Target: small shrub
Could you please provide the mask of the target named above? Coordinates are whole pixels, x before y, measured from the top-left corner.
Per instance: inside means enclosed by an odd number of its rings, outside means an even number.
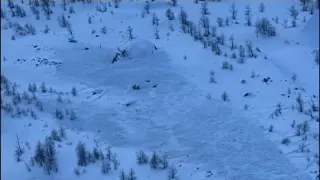
[[[257,37],[258,35],[269,36],[276,36],[276,29],[272,24],[267,18],[261,18],[263,19],[258,19],[255,24],[255,25],[256,30],[255,30]]]
[[[312,98],[310,102],[311,110],[314,112],[318,112],[319,111],[319,107],[317,105],[316,106],[314,101]]]
[[[24,152],[24,148],[23,150],[20,139],[17,135],[16,138],[15,152],[14,154],[17,162],[20,162],[21,161],[21,157]]]
[[[154,151],[151,157],[150,162],[150,167],[153,169],[157,169],[160,163],[160,158],[158,154]]]
[[[50,29],[49,29],[48,25],[46,25],[43,31],[45,34],[49,33]]]
[[[30,115],[33,119],[37,119],[37,116],[35,112],[31,109],[30,111]]]
[[[301,134],[301,124],[298,124],[296,127],[295,135],[297,136],[301,136],[302,132]]]
[[[254,70],[253,72],[252,70],[251,75],[250,77],[253,78],[257,76]]]
[[[174,20],[175,18],[175,16],[172,10],[170,8],[166,10],[165,14],[169,21],[170,20]]]
[[[52,171],[56,172],[59,170],[57,169],[56,154],[55,145],[53,139],[50,137],[46,137],[44,143],[41,143],[39,140],[36,146],[35,155],[33,159],[35,160],[33,161],[42,167],[43,167],[45,171],[49,174],[51,174]]]
[[[160,160],[160,164],[161,164],[163,169],[166,169],[167,168],[169,164],[168,160],[168,156],[165,154],[163,154]]]
[[[168,174],[168,178],[169,180],[173,179],[178,180],[177,175],[178,171],[177,170],[174,166],[173,164],[169,167]]]
[[[268,130],[269,132],[273,132],[274,126],[272,125],[270,125]]]
[[[225,61],[222,63],[222,67],[221,68],[225,70],[233,70],[233,65],[228,62],[229,61]]]
[[[62,16],[58,16],[58,20],[59,26],[63,28],[67,28],[70,24],[69,22],[63,14]]]
[[[44,82],[42,82],[40,86],[40,89],[41,93],[46,93],[47,91],[47,90],[46,86]]]
[[[265,12],[265,7],[264,3],[260,3],[258,10],[259,8],[259,12],[262,12],[260,13]]]
[[[77,40],[75,40],[74,36],[70,36],[72,37],[68,38],[68,42],[73,43],[77,43]]]
[[[61,138],[66,138],[66,136],[65,129],[61,127],[60,126],[58,133]]]
[[[35,35],[36,35],[36,29],[30,24],[25,24],[25,28],[28,34]]]
[[[140,86],[136,84],[135,83],[132,87],[133,90],[140,90]]]
[[[218,27],[223,27],[223,18],[219,17],[218,16],[217,21]]]
[[[56,109],[55,113],[55,117],[60,120],[62,120],[64,118],[64,114],[63,113],[60,109]]]
[[[117,170],[120,164],[120,162],[117,157],[117,154],[113,154],[111,158],[111,162],[112,160],[114,170]]]
[[[301,141],[306,141],[308,137],[309,136],[305,135],[304,136],[303,135],[301,139],[303,140]]]
[[[147,14],[150,14],[150,3],[147,1],[143,9]]]
[[[75,111],[71,110],[69,116],[70,120],[72,120],[72,121],[76,119],[77,119],[77,117]]]
[[[290,144],[291,140],[289,138],[285,138],[281,140],[281,144],[288,145]]]
[[[155,34],[154,32],[155,39],[160,39],[159,32],[159,30],[157,26],[155,29]]]
[[[236,53],[234,52],[232,52],[231,58],[234,59],[238,58],[237,57]]]
[[[134,39],[133,34],[133,30],[130,25],[127,29],[127,33],[129,37],[129,40],[133,40]]]
[[[304,121],[301,125],[301,130],[303,135],[305,135],[310,129],[310,127],[308,121]]]
[[[296,99],[297,104],[298,108],[299,113],[300,112],[303,112],[304,110],[304,102],[301,96],[301,95],[300,93]]]
[[[70,15],[71,14],[74,14],[75,12],[74,8],[71,6],[70,6],[68,11]]]
[[[88,18],[88,23],[91,24],[92,24],[92,17],[90,15]]]
[[[78,92],[77,94],[77,90],[74,86],[73,88],[72,86],[71,93],[73,96],[77,96]]]
[[[88,152],[86,147],[85,144],[80,141],[77,146],[76,148],[77,160],[77,164],[80,166],[86,166],[88,163],[88,158],[87,156]]]
[[[136,180],[137,178],[137,176],[136,176],[134,171],[131,167],[130,169],[127,177],[127,180]]]
[[[74,171],[74,173],[78,176],[80,176],[80,169],[79,168],[75,168]]]
[[[109,161],[111,161],[112,155],[111,147],[108,147],[106,157]]]
[[[56,141],[59,141],[60,143],[61,139],[57,131],[55,129],[51,131],[51,138]]]
[[[107,29],[106,26],[103,26],[100,31],[101,33],[106,34],[107,33]]]
[[[101,165],[101,173],[103,174],[107,174],[111,171],[111,167],[110,163],[107,159],[103,159],[105,160],[102,160]]]
[[[33,93],[37,92],[37,87],[35,83],[31,83],[33,84],[29,83],[28,90]]]
[[[127,176],[125,172],[123,171],[125,170],[121,170],[119,178],[121,180],[127,180]]]
[[[239,48],[239,58],[238,62],[241,64],[243,64],[245,61],[245,51],[244,46],[240,45]]]
[[[225,101],[229,101],[229,98],[227,93],[226,92],[222,92],[224,93],[221,95],[222,100]]]
[[[210,73],[210,77],[209,82],[212,83],[216,83],[216,81],[214,75],[215,75],[214,71],[211,71]]]
[[[297,78],[297,76],[295,72],[292,76],[293,83],[294,82],[295,82]]]
[[[147,164],[149,160],[149,158],[141,149],[140,151],[136,153],[137,162],[139,165],[143,164]]]
[[[56,100],[58,101],[56,102],[62,103],[63,101],[61,95],[59,94]]]
[[[299,144],[298,149],[299,152],[305,152],[306,146],[304,142],[303,142]]]

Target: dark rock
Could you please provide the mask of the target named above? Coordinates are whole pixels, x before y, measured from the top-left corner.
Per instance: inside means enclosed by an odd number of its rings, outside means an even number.
[[[266,77],[265,79],[264,77],[262,81],[266,83],[267,85],[270,80],[272,82],[270,77]]]
[[[102,93],[104,91],[101,89],[95,89],[92,93],[92,95],[94,95]]]
[[[252,96],[253,94],[249,92],[246,93],[242,96],[245,97]]]

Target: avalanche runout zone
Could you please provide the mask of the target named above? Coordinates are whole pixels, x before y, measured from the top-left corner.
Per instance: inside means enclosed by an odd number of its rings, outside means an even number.
[[[87,131],[95,131],[99,128],[101,138],[115,146],[129,146],[143,148],[149,150],[161,149],[168,152],[170,156],[179,158],[189,156],[183,160],[188,163],[197,163],[204,170],[210,170],[215,172],[214,176],[219,176],[234,180],[306,180],[311,179],[305,174],[299,172],[279,150],[274,144],[265,139],[262,130],[255,126],[235,112],[222,101],[213,99],[209,100],[205,97],[204,93],[197,89],[188,80],[174,72],[169,58],[166,53],[161,50],[156,51],[150,50],[154,47],[150,44],[150,49],[144,50],[152,53],[143,53],[130,60],[126,59],[113,64],[109,61],[111,50],[90,48],[94,51],[85,51],[81,53],[68,49],[68,58],[63,51],[59,53],[63,63],[57,74],[64,79],[83,81],[91,87],[102,86],[108,89],[109,97],[117,98],[119,94],[132,96],[136,97],[136,103],[132,107],[116,106],[108,107],[108,102],[104,108],[95,107],[94,104],[82,104],[77,111],[80,117],[78,126]],[[133,83],[141,83],[142,89],[138,91],[129,90]],[[147,79],[158,84],[158,88],[153,88],[147,83],[142,82]],[[70,123],[66,123],[70,126],[75,127]],[[71,68],[74,63],[78,65]]]

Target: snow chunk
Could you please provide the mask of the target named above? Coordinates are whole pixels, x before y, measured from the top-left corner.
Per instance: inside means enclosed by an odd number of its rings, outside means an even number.
[[[101,89],[96,89],[91,93],[94,95],[102,93],[104,91]]]

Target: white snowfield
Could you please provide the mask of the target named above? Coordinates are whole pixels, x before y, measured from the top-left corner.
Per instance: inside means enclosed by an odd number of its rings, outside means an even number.
[[[303,36],[301,37],[301,41],[307,45],[319,50],[319,11],[315,11],[317,12],[309,19],[302,32]]]
[[[197,25],[201,15],[201,0],[198,5],[193,2],[180,2],[174,7],[168,1],[155,1],[150,3],[150,14],[146,13],[142,19],[141,11],[145,6],[145,2],[133,1],[121,1],[116,9],[114,1],[110,1],[106,12],[97,12],[96,7],[104,2],[85,3],[68,1],[66,11],[60,5],[64,2],[57,1],[49,21],[42,12],[38,21],[31,12],[28,3],[13,2],[26,9],[27,17],[12,17],[6,3],[2,3],[3,9],[7,14],[7,18],[1,18],[1,44],[1,73],[11,81],[17,83],[19,93],[28,92],[28,83],[37,83],[38,89],[34,94],[43,104],[43,111],[37,110],[33,104],[22,104],[19,108],[32,108],[36,113],[38,118],[26,117],[14,117],[3,110],[4,104],[13,102],[2,86],[1,133],[1,180],[45,180],[50,179],[69,180],[104,179],[136,180],[129,177],[123,179],[119,176],[122,169],[127,173],[133,167],[138,180],[159,180],[168,179],[168,170],[158,169],[151,169],[149,165],[137,165],[136,152],[143,150],[151,157],[152,152],[166,153],[169,158],[169,165],[173,164],[178,170],[176,180],[315,180],[319,173],[319,114],[317,110],[311,112],[311,101],[319,108],[319,66],[315,60],[313,51],[319,48],[314,36],[318,35],[318,9],[313,16],[308,12],[301,12],[299,3],[295,1],[264,2],[266,12],[259,12],[258,8],[261,2],[252,1],[244,2],[234,2],[239,12],[237,22],[229,20],[231,25],[220,27],[216,24],[217,17],[230,18],[230,8],[232,1],[208,2],[209,16],[212,25],[217,26],[217,35],[225,34],[226,44],[222,46],[222,55],[216,55],[210,47],[204,48],[203,44],[181,30],[178,15],[182,7],[188,14],[188,19]],[[50,134],[52,130],[61,127],[66,128],[66,139],[55,142],[58,171],[49,174],[36,164],[32,166],[29,161],[35,154],[36,144]],[[109,145],[118,156],[121,166],[106,174],[101,173],[101,162],[92,163],[84,167],[77,166],[77,156],[75,148],[79,141],[83,141],[91,152],[95,146],[105,152]],[[238,46],[250,41],[259,51],[256,58],[247,58],[243,64],[231,58],[229,38],[232,34]],[[277,35],[273,37],[257,37],[254,28],[255,19],[267,17],[277,29]],[[36,35],[19,36],[10,27],[9,23],[32,24],[37,31]],[[288,19],[291,25],[289,9],[293,4],[300,11],[296,27],[283,28],[282,21]],[[76,43],[67,42],[71,36],[66,29],[59,27],[57,17],[64,14],[71,25]],[[67,115],[61,119],[57,119],[55,113],[57,109],[75,111],[77,119],[69,120]],[[244,25],[244,10],[247,5],[251,6],[253,25],[249,27]],[[17,137],[22,141],[24,149],[20,162],[16,161]],[[304,135],[297,135],[296,126],[308,122],[308,127]],[[296,99],[300,93],[303,99],[304,111],[299,113]],[[57,92],[39,92],[42,81]],[[169,7],[174,13],[177,19],[169,21],[164,14]],[[127,55],[113,62],[115,55],[123,49]],[[222,65],[225,60],[233,65],[233,70],[222,69]],[[158,25],[152,25],[153,12],[159,17]],[[134,38],[130,41],[127,31],[129,25],[132,29]],[[77,96],[71,95],[72,86],[77,89]],[[155,38],[155,28],[159,29],[159,39]],[[67,12],[71,6],[76,10],[74,14]],[[228,100],[223,101],[221,95],[225,92]],[[210,83],[210,76],[214,76],[216,82]],[[43,32],[46,25],[50,28],[48,33]],[[79,168],[81,172],[77,175],[74,168]],[[102,26],[106,26],[106,33],[102,33]],[[290,140],[288,144],[283,143],[286,138]],[[271,81],[263,82],[268,76]],[[134,85],[140,86],[133,90]],[[173,31],[167,27],[173,26]],[[274,20],[277,16],[279,23]],[[238,49],[234,51],[238,56]]]

